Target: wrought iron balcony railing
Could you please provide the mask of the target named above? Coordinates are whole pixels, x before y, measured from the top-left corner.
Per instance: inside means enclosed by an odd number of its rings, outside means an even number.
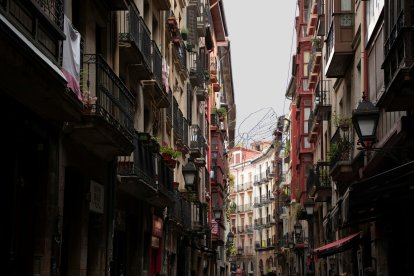
[[[119,175],[124,176],[131,176],[135,177],[142,182],[151,187],[155,190],[157,189],[156,182],[156,177],[154,155],[150,146],[143,144],[135,135],[134,142],[135,149],[131,155],[127,156],[118,156],[118,165],[117,169]]]
[[[100,55],[92,54],[85,54],[83,57],[83,70],[86,74],[86,85],[92,97],[96,95],[97,98],[95,103],[90,104],[91,109],[85,109],[85,114],[90,115],[100,116],[130,140],[132,140],[134,131],[133,121],[134,107],[134,97],[120,79]]]
[[[204,155],[205,149],[205,145],[206,141],[202,134],[202,132],[199,125],[192,125],[190,128],[190,150],[197,152],[194,154],[199,155]]]
[[[125,42],[129,43],[133,43],[138,50],[148,69],[152,68],[151,67],[151,49],[152,47],[151,34],[149,30],[135,5],[130,3],[127,11],[119,11],[119,17],[120,15],[119,24],[119,38],[121,43]]]
[[[44,54],[55,64],[58,65],[61,54],[60,48],[61,42],[65,37],[63,32],[64,14],[63,10],[64,5],[62,0],[47,1],[43,0],[2,0],[0,3],[0,14],[4,16],[11,24],[25,36]]]

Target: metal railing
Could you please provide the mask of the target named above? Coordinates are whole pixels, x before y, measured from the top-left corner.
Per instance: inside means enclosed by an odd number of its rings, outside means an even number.
[[[160,87],[163,87],[162,78],[162,56],[160,51],[155,41],[152,41],[152,72],[155,80]]]
[[[184,140],[184,130],[185,126],[184,121],[185,119],[177,101],[174,96],[171,96],[171,100],[172,114],[174,134],[175,134],[178,139]]]
[[[175,50],[177,54],[178,60],[182,70],[186,70],[187,68],[187,52],[186,47],[183,41],[180,40],[180,41],[181,42],[173,44],[175,45]]]
[[[135,5],[134,4],[130,4],[127,11],[119,11],[120,18],[119,22],[119,39],[122,41],[133,41],[134,43],[141,53],[144,60],[148,67],[151,68],[151,51],[152,45],[151,34],[149,30]]]
[[[148,185],[155,189],[156,189],[156,179],[155,166],[154,155],[150,146],[143,144],[135,135],[134,140],[135,151],[131,155],[127,156],[119,156],[117,170],[119,175],[128,176],[135,176],[143,181]]]
[[[190,130],[190,148],[195,149],[199,149],[201,153],[204,153],[205,143],[205,139],[202,135],[202,132],[199,126],[200,125],[191,125]]]
[[[63,30],[64,8],[63,0],[56,0],[52,1],[48,0],[32,0],[33,2],[37,4],[37,5],[49,19],[53,22],[62,30]]]
[[[134,103],[134,97],[120,79],[100,55],[92,54],[85,54],[83,57],[83,70],[87,75],[86,83],[91,95],[97,95],[96,103],[91,105],[92,107],[90,114],[101,116],[103,118],[131,140],[133,139],[134,126],[133,125]]]

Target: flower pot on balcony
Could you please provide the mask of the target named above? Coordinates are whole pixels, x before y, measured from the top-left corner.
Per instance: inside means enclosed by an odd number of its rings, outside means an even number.
[[[218,83],[214,83],[212,84],[213,86],[213,91],[215,92],[219,92],[221,88],[219,84]]]
[[[163,160],[168,162],[172,159],[170,154],[166,153],[162,153],[161,155],[162,155]]]

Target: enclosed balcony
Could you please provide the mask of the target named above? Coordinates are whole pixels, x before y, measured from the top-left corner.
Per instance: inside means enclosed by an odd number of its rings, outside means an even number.
[[[308,127],[309,131],[308,136],[308,140],[311,144],[312,143],[316,142],[317,139],[319,134],[320,128],[320,122],[315,114],[314,110],[313,112],[310,113],[308,121]]]
[[[309,62],[308,69],[308,81],[309,79],[308,85],[309,89],[313,89],[315,86],[318,80],[318,78],[320,74],[320,68],[322,53],[322,43],[321,39],[318,37],[312,39],[312,49]]]
[[[83,56],[83,70],[85,73],[84,81],[86,89],[89,93],[90,100],[86,103],[83,113],[83,122],[74,125],[72,134],[77,141],[96,154],[105,158],[110,158],[121,155],[128,155],[134,150],[133,139],[134,128],[133,124],[134,104],[134,97],[115,73],[100,55],[87,54]]]
[[[317,24],[318,18],[317,0],[310,0],[310,6],[308,7],[309,13],[308,20],[308,24],[307,28],[308,36],[313,36],[315,32]]]
[[[409,1],[406,1],[394,24],[386,15],[385,24],[384,61],[382,65],[384,71],[385,91],[378,100],[378,106],[383,107],[388,111],[414,110],[414,51],[414,30],[412,27],[414,23],[413,13]],[[385,13],[388,13],[389,3],[385,3]]]
[[[352,60],[353,53],[352,44],[354,36],[354,1],[350,0],[334,0],[333,11],[326,39],[326,54],[327,60],[325,73],[326,77],[343,77],[348,69],[348,66]]]
[[[67,88],[67,81],[62,72],[59,63],[62,53],[60,46],[65,38],[63,30],[63,1],[33,1],[2,0],[0,4],[0,58],[2,65],[0,71],[2,77],[1,90],[33,110],[43,118],[64,121],[80,121],[83,106],[79,98]]]

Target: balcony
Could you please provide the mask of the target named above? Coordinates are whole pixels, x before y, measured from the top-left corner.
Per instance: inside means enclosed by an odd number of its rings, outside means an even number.
[[[317,4],[317,0],[310,0],[310,6],[308,7],[310,12],[308,20],[307,30],[308,34],[308,36],[313,36],[315,32],[317,23],[318,16],[317,11],[318,13]]]
[[[354,23],[353,4],[353,0],[351,11],[344,12],[339,10],[334,10],[330,24],[329,30],[326,39],[326,55],[327,59],[325,75],[330,78],[335,77],[344,77],[345,74],[352,59],[353,54],[352,43],[354,37],[353,28]],[[341,6],[339,0],[335,0],[334,7],[340,8]]]
[[[192,125],[190,128],[190,155],[196,158],[200,157],[205,156],[205,149],[206,139],[203,137],[202,132],[199,126],[200,125]]]
[[[308,68],[308,85],[309,89],[313,89],[315,86],[317,82],[319,75],[321,67],[320,64],[321,64],[322,52],[322,42],[320,38],[314,38],[312,44],[312,50],[310,56],[310,58]]]
[[[154,159],[154,155],[150,146],[143,144],[135,137],[134,142],[135,149],[131,155],[127,156],[118,156],[118,174],[121,178],[120,190],[132,195],[137,198],[145,200],[156,195],[157,189],[155,176]]]
[[[144,144],[136,138],[134,138],[134,142],[135,150],[131,155],[118,157],[118,175],[120,176],[121,182],[119,186],[120,191],[124,192],[140,200],[144,200],[153,205],[159,207],[165,207],[173,202],[172,181],[173,183],[173,172],[162,159],[158,153],[154,153],[150,144]]]
[[[73,122],[81,120],[81,113],[83,106],[78,97],[67,88],[67,81],[63,74],[59,65],[59,60],[62,55],[60,48],[65,37],[63,30],[63,1],[58,1],[43,3],[36,1],[1,0],[0,5],[0,17],[0,52],[2,84],[2,91],[36,112],[43,118],[58,121],[66,121]]]
[[[324,36],[325,34],[325,23],[324,4],[324,0],[317,0],[317,9],[318,19],[316,29],[316,34],[319,36]]]
[[[172,200],[173,198],[173,202],[172,204],[167,210],[167,216],[169,220],[175,222],[177,226],[178,225],[182,226],[184,222],[183,219],[183,200],[180,196],[179,193],[173,193]]]
[[[174,43],[173,56],[174,60],[173,60],[182,76],[187,77],[188,74],[187,69],[187,53],[186,46],[183,41],[180,39]]]
[[[245,230],[244,226],[237,226],[237,233],[239,233],[240,234],[245,232]]]
[[[318,161],[316,165],[315,172],[315,185],[313,195],[315,201],[318,202],[328,202],[330,199],[332,195],[332,188],[331,181],[329,175],[329,162],[323,161]]]
[[[320,123],[318,119],[315,115],[315,112],[311,112],[309,117],[308,124],[309,133],[308,136],[308,140],[310,143],[314,143],[317,140],[320,128]]]
[[[245,230],[247,234],[253,234],[253,225],[249,224],[250,225],[245,225]]]
[[[87,54],[83,56],[83,70],[86,74],[84,78],[85,86],[92,96],[96,96],[96,102],[85,106],[83,114],[83,122],[73,126],[72,134],[74,139],[99,156],[110,159],[116,156],[124,155],[128,155],[134,150],[133,139],[134,128],[133,124],[134,104],[134,97],[119,78],[100,55]]]
[[[353,175],[352,160],[352,156],[353,148],[352,143],[348,140],[349,138],[341,136],[340,129],[338,127],[330,142],[330,148],[328,154],[330,161],[330,169],[329,173],[333,180],[343,182],[349,181]]]
[[[414,29],[412,28],[414,21],[412,10],[408,6],[407,2],[404,9],[401,12],[396,22],[393,26],[388,26],[388,22],[384,23],[387,28],[384,35],[388,32],[384,46],[384,60],[382,67],[384,70],[385,92],[380,97],[377,105],[386,109],[386,111],[414,110],[414,83],[413,79],[414,75]]]
[[[140,81],[143,86],[145,95],[150,98],[157,99],[156,104],[158,108],[165,108],[169,106],[169,102],[163,86],[162,77],[162,57],[159,49],[155,42],[151,40],[151,34],[143,19],[140,15],[138,10],[134,4],[130,4],[127,11],[119,11],[120,18],[119,26],[120,62],[120,69],[129,68],[130,79]]]
[[[202,87],[204,83],[205,79],[205,75],[202,61],[199,54],[195,52],[189,52],[188,54],[188,58],[189,66],[188,64],[189,72],[190,82],[193,87]]]
[[[131,71],[131,76],[141,80],[146,80],[151,79],[152,70],[151,59],[151,49],[152,47],[151,34],[149,30],[135,5],[132,2],[128,7],[128,11],[119,11],[119,25],[118,29],[119,35],[120,65],[120,67],[125,66],[129,66]]]
[[[329,92],[330,86],[330,80],[320,80],[317,84],[315,89],[314,92],[314,99],[313,110],[318,118],[321,120],[328,120],[331,116],[331,107],[330,90]]]
[[[273,179],[274,175],[275,176],[274,172],[274,168],[272,167],[268,167],[265,172],[267,180],[269,180]]]
[[[199,5],[200,9],[200,13],[198,17],[197,18],[197,33],[199,37],[204,37],[206,34],[206,29],[208,21],[208,8],[203,4],[201,4]]]

